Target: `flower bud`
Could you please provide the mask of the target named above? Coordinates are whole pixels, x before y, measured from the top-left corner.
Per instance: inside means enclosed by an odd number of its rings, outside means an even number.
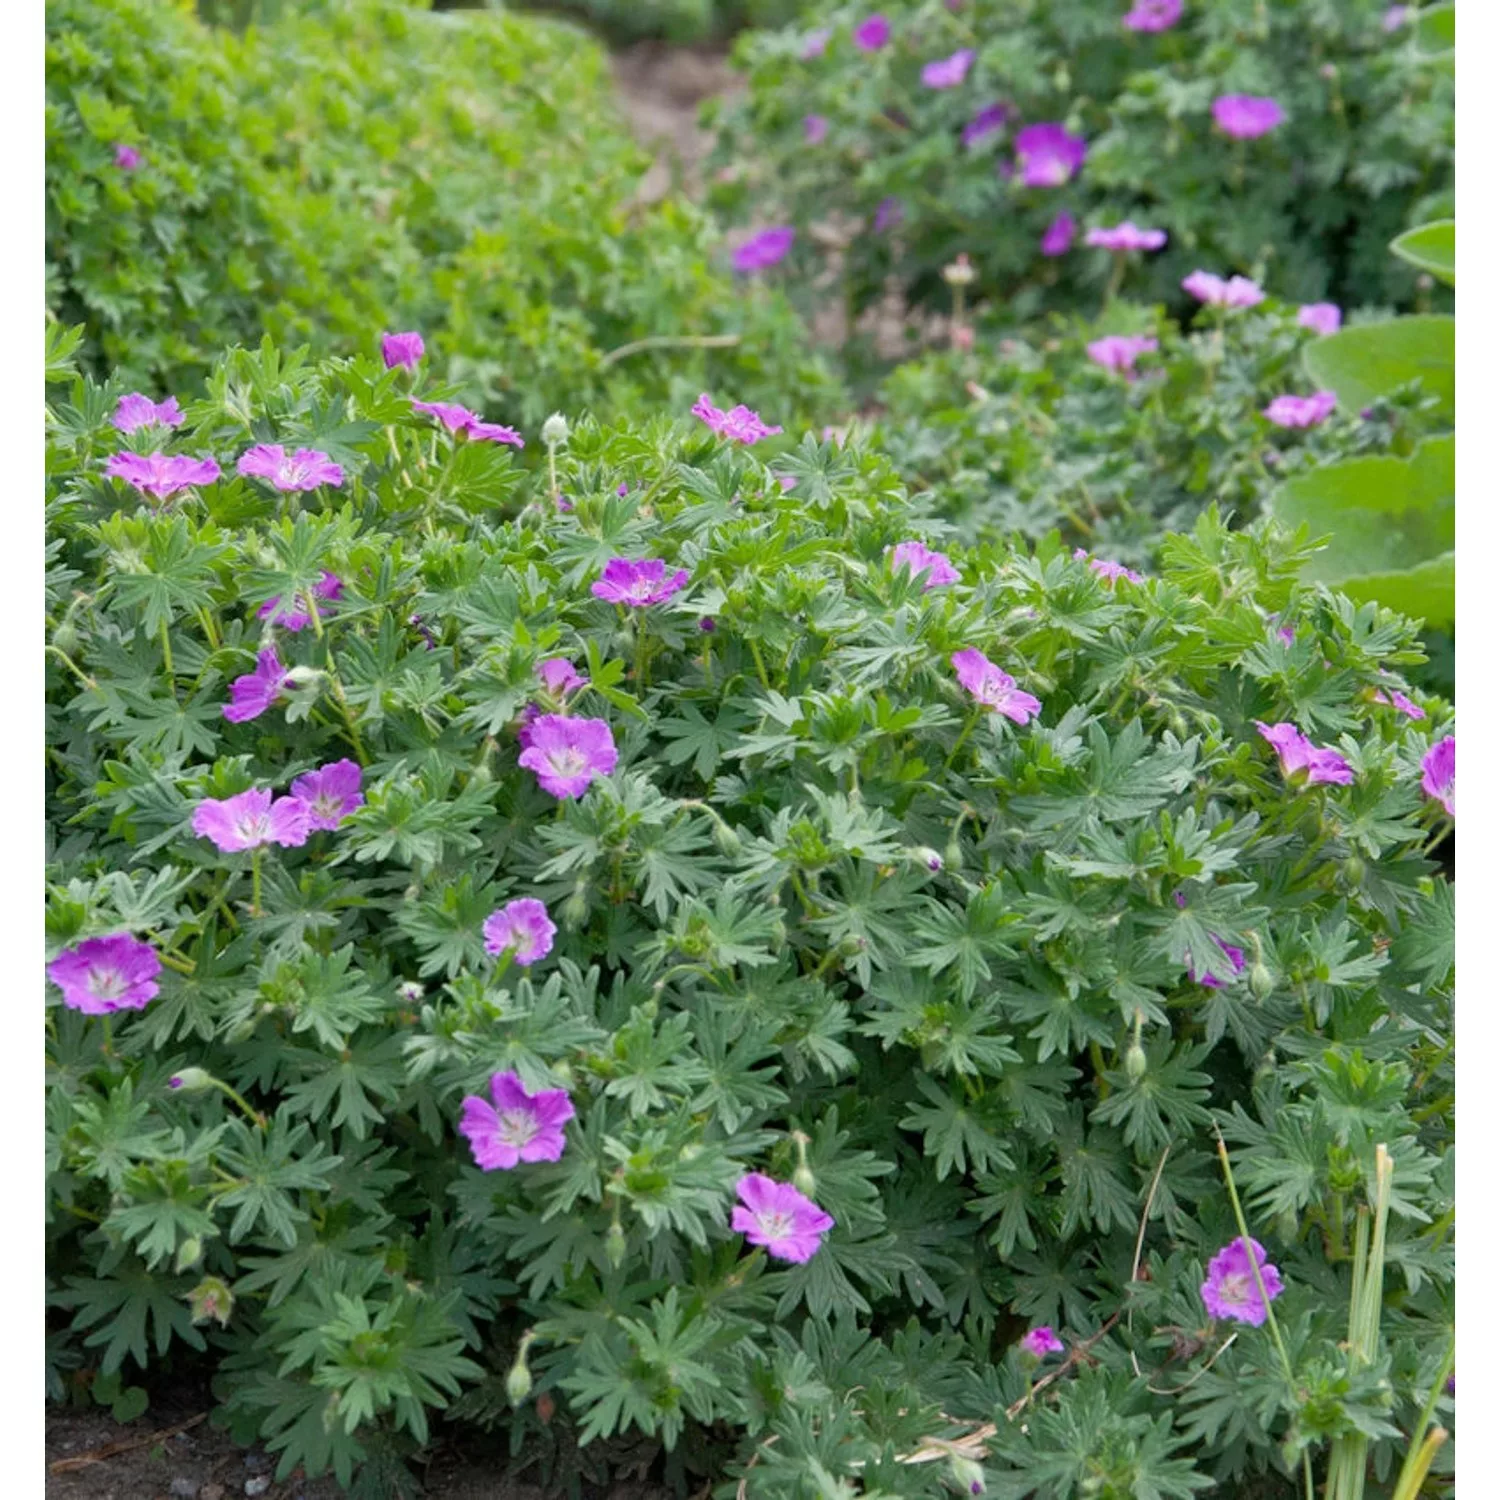
[[[527,1363],[527,1350],[530,1340],[530,1336],[524,1336],[515,1360],[507,1375],[506,1382],[507,1395],[513,1405],[518,1405],[528,1397],[533,1387],[533,1379]]]
[[[214,1319],[222,1326],[227,1325],[234,1305],[234,1297],[227,1285],[217,1277],[206,1277],[187,1296],[192,1314],[192,1322],[196,1324]]]
[[[284,687],[293,692],[304,692],[321,685],[325,675],[321,670],[310,666],[298,665],[289,669],[284,680]]]
[[[168,1088],[185,1093],[199,1091],[214,1086],[215,1080],[206,1070],[196,1067],[187,1067],[172,1075],[168,1081]]]
[[[197,1236],[191,1236],[178,1247],[175,1270],[180,1274],[197,1263],[202,1257],[203,1247],[201,1239]]]
[[[425,988],[421,983],[414,981],[405,981],[398,987],[398,993],[402,1001],[409,1005],[414,1005],[420,1002],[425,996]]]
[[[587,885],[581,881],[564,904],[562,910],[565,925],[572,930],[580,927],[587,919],[589,912],[589,903],[587,897]]]
[[[713,835],[715,843],[721,852],[730,855],[739,853],[743,847],[741,838],[734,828],[719,818],[713,818]]]
[[[1139,1041],[1133,1041],[1125,1053],[1124,1066],[1126,1074],[1132,1082],[1139,1081],[1147,1072],[1147,1060],[1146,1055]]]
[[[958,839],[956,835],[947,843],[942,856],[944,867],[955,872],[962,869],[962,849]]]
[[[1363,884],[1367,870],[1366,862],[1358,855],[1350,855],[1343,863],[1342,869],[1345,880],[1352,886],[1358,886]]]
[[[912,857],[933,873],[941,872],[944,867],[943,857],[935,850],[926,846],[921,846],[911,851]]]
[[[950,1458],[950,1474],[955,1484],[963,1491],[974,1496],[983,1495],[985,1488],[984,1470],[977,1462],[954,1453]]]
[[[1264,962],[1258,961],[1251,966],[1249,973],[1249,986],[1256,999],[1263,1001],[1269,998],[1274,989],[1274,978]]]
[[[627,1250],[626,1236],[620,1224],[615,1221],[606,1233],[604,1244],[606,1257],[613,1268],[618,1269],[623,1263]]]
[[[53,645],[65,653],[70,655],[76,650],[79,643],[79,632],[70,618],[65,617],[53,631],[51,640]]]
[[[542,441],[547,447],[554,448],[566,443],[569,435],[567,419],[560,413],[554,412],[542,424],[540,434]]]
[[[792,1177],[793,1186],[800,1192],[811,1199],[815,1196],[817,1188],[817,1182],[814,1174],[804,1161],[794,1171]]]
[[[960,253],[953,262],[944,267],[942,273],[943,279],[951,286],[963,286],[971,284],[975,278],[976,274],[969,260],[967,253]]]

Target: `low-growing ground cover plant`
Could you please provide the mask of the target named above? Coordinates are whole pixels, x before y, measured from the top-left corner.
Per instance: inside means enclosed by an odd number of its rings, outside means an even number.
[[[571,26],[480,10],[433,14],[414,0],[342,0],[338,5],[284,7],[273,24],[240,33],[199,23],[185,0],[49,0],[47,73],[48,307],[61,321],[85,326],[84,360],[96,375],[116,370],[135,387],[194,388],[223,346],[273,336],[351,355],[382,330],[420,330],[429,368],[502,420],[529,429],[559,404],[617,410],[691,399],[706,384],[729,382],[758,401],[775,396],[796,412],[838,409],[838,392],[785,299],[771,288],[736,285],[711,222],[681,198],[647,203],[637,193],[649,163],[614,111],[604,54]]]
[[[378,355],[322,362],[266,344],[221,358],[202,390],[71,380],[60,340],[48,424],[48,1221],[53,1390],[82,1370],[107,1383],[197,1356],[215,1368],[221,1420],[305,1467],[389,1496],[439,1418],[508,1426],[516,1452],[636,1435],[660,1443],[673,1476],[755,1496],[990,1494],[1099,1497],[1306,1494],[1336,1458],[1387,1475],[1447,1400],[1452,1311],[1452,895],[1426,853],[1454,817],[1452,709],[1413,687],[1415,626],[1296,580],[1304,554],[1263,520],[1234,533],[1212,509],[1145,568],[1047,534],[1033,546],[967,545],[885,459],[716,389],[646,422],[546,421],[529,470],[491,411],[455,413],[455,392]],[[1346,1348],[1369,1206],[1379,1200],[1387,1267],[1378,1335]]]
[[[723,212],[795,229],[790,257],[767,276],[807,292],[833,246],[837,282],[855,310],[897,285],[909,300],[944,303],[940,269],[962,250],[971,254],[982,294],[1004,299],[1019,320],[1045,310],[1093,310],[1104,288],[1123,284],[1133,295],[1182,306],[1181,279],[1198,266],[1224,266],[1276,284],[1298,302],[1411,303],[1416,273],[1387,258],[1387,241],[1452,198],[1452,76],[1423,44],[1416,8],[1350,0],[1265,4],[1115,4],[1092,0],[921,0],[874,9],[848,6],[803,15],[793,27],[743,36],[735,54],[750,82],[746,98],[722,110],[719,161],[734,177],[716,191]]]

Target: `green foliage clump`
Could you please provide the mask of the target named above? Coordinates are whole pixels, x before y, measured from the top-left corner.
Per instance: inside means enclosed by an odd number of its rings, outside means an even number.
[[[641,424],[552,426],[546,482],[496,443],[455,444],[410,412],[407,377],[369,356],[320,362],[267,344],[219,360],[170,446],[219,460],[226,478],[158,505],[104,475],[120,381],[77,379],[48,412],[48,952],[129,930],[163,955],[160,994],[143,1010],[89,1018],[52,1001],[47,1012],[49,1293],[57,1367],[88,1358],[108,1380],[197,1352],[216,1367],[224,1420],[296,1464],[389,1494],[444,1412],[509,1426],[516,1446],[635,1438],[668,1449],[680,1475],[742,1483],[747,1497],[938,1496],[956,1481],[1020,1500],[1286,1492],[1353,1432],[1388,1474],[1437,1380],[1452,1324],[1452,892],[1425,853],[1441,815],[1420,789],[1420,759],[1452,717],[1434,696],[1417,724],[1383,700],[1419,660],[1412,622],[1296,580],[1307,553],[1263,521],[1234,533],[1210,510],[1142,583],[1099,577],[1055,534],[1032,546],[964,545],[880,456],[803,434],[742,448],[678,411]],[[191,829],[194,806],[348,757],[362,765],[364,806],[301,848],[223,855]],[[587,678],[563,711],[608,722],[620,763],[576,800],[556,801],[517,760],[541,660],[562,656]],[[562,1159],[481,1173],[456,1129],[463,1101],[505,1068],[575,1104]],[[1225,1135],[1250,1224],[1286,1284],[1267,1328],[1214,1323],[1199,1297],[1207,1260],[1237,1233],[1213,1138]],[[770,1260],[728,1228],[736,1181],[749,1170],[800,1183],[836,1223],[805,1265]],[[1345,1349],[1356,1227],[1381,1144],[1394,1156],[1382,1332],[1367,1362]],[[342,487],[284,495],[234,474],[235,456],[258,441],[323,449],[345,468]],[[484,918],[517,896],[544,901],[558,929],[551,954],[524,968],[485,954]],[[1289,721],[1347,758],[1349,786],[1289,784],[1256,723]],[[661,558],[690,581],[666,602],[627,612],[590,591],[611,557]],[[1042,703],[1025,725],[983,710],[957,686],[950,656],[981,649]],[[224,721],[230,685],[269,644],[298,672],[286,698],[245,724]],[[293,633],[259,618],[264,600],[308,593],[327,570],[344,584],[315,627]],[[932,590],[889,564],[887,548],[916,536],[947,549],[961,581]],[[1068,1352],[1039,1372],[1015,1348],[1028,1323],[1055,1326]]]
[[[1275,4],[1188,4],[1175,25],[1161,33],[1135,33],[1121,25],[1129,0],[979,0],[952,8],[941,0],[911,0],[881,7],[891,22],[891,40],[874,53],[858,49],[851,35],[870,7],[840,7],[781,31],[746,35],[735,53],[750,82],[748,96],[723,112],[718,164],[736,168],[735,182],[718,190],[722,211],[795,224],[800,231],[790,273],[801,282],[835,243],[838,277],[852,307],[865,307],[895,284],[911,302],[944,301],[941,267],[966,250],[978,273],[977,293],[1003,301],[1016,319],[1095,304],[1114,271],[1109,252],[1083,247],[1084,231],[1129,220],[1168,231],[1167,247],[1129,269],[1127,287],[1142,299],[1184,305],[1180,279],[1197,268],[1248,273],[1290,300],[1358,305],[1411,302],[1416,272],[1386,255],[1389,239],[1452,199],[1453,79],[1420,44],[1413,25],[1386,31],[1374,0],[1304,0]],[[1079,175],[1059,188],[1027,187],[1009,172],[1019,129],[1056,121],[1088,142]],[[1212,101],[1227,93],[1275,97],[1286,121],[1259,140],[1231,140],[1214,127]],[[921,69],[962,49],[977,55],[957,87],[924,87]],[[1044,230],[1064,211],[1078,223],[1074,248],[1051,259],[1040,250]],[[967,145],[962,134],[984,108],[999,105],[1009,122]],[[823,139],[809,142],[803,120],[813,114],[827,122]]]
[[[358,0],[282,11],[276,23],[241,34],[205,26],[178,0],[49,0],[47,70],[48,307],[60,320],[85,326],[87,367],[167,391],[196,385],[221,347],[272,336],[344,354],[373,348],[382,329],[421,329],[436,368],[495,418],[530,427],[558,406],[622,410],[726,386],[744,398],[813,411],[837,396],[781,295],[732,285],[707,219],[677,199],[647,203],[638,194],[648,161],[613,114],[603,53],[569,27],[496,12],[433,13],[403,0]],[[117,142],[142,153],[134,170],[115,165]]]

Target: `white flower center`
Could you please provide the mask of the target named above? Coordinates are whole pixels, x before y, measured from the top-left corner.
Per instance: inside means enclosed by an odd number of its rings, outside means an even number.
[[[792,1215],[782,1212],[757,1212],[756,1219],[760,1230],[767,1238],[774,1239],[786,1238],[791,1232],[793,1227]]]
[[[87,986],[89,993],[95,998],[101,1000],[113,1000],[122,997],[129,987],[119,969],[103,967],[91,967],[88,971]]]
[[[1245,1273],[1234,1273],[1223,1278],[1219,1288],[1222,1299],[1231,1305],[1244,1306],[1252,1301],[1252,1278]]]
[[[527,1144],[538,1134],[540,1126],[536,1116],[529,1111],[518,1109],[511,1109],[498,1112],[497,1132],[504,1143],[518,1148]]]
[[[270,836],[271,827],[269,813],[244,814],[235,821],[235,830],[239,837],[250,842],[265,842]]]
[[[572,747],[565,747],[548,753],[547,758],[549,766],[559,777],[574,777],[588,770],[588,763],[582,752]]]

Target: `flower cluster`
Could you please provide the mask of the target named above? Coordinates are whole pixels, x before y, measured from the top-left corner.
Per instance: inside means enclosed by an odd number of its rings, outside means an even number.
[[[364,801],[361,788],[362,768],[346,758],[320,767],[293,780],[291,795],[275,798],[268,788],[253,788],[226,799],[202,799],[194,809],[191,824],[194,834],[210,839],[222,853],[240,852],[274,844],[284,847],[301,847],[315,830],[335,831]]]

